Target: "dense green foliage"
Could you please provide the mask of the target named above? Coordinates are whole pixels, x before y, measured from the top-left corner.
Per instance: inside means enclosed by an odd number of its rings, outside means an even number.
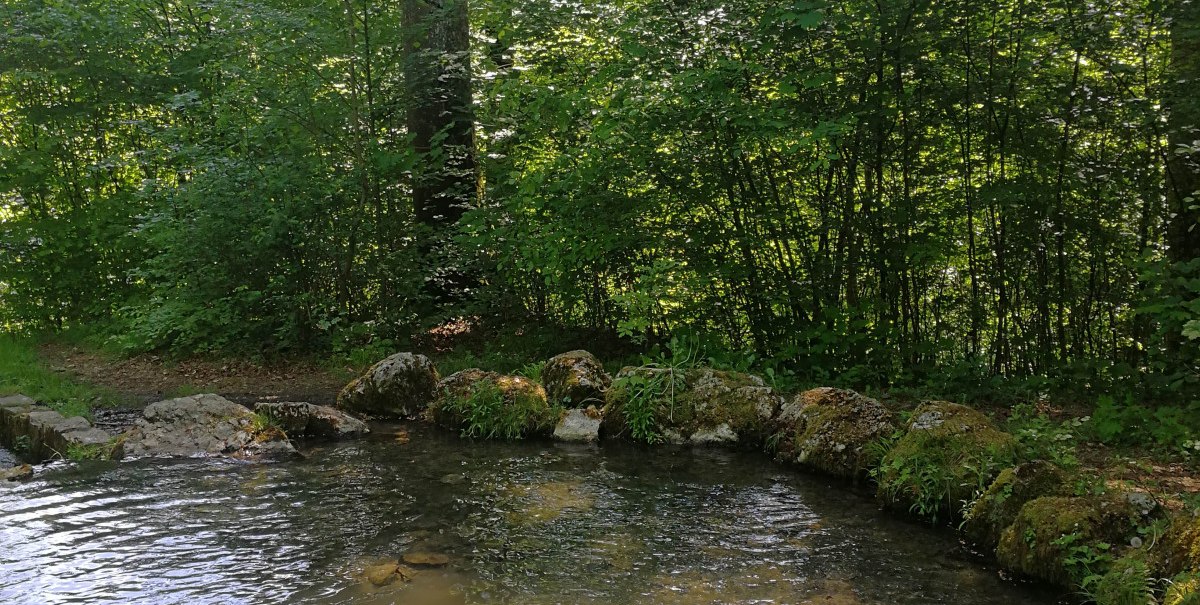
[[[618,335],[649,346],[682,332],[698,334],[716,350],[751,351],[808,380],[879,386],[915,384],[952,396],[976,396],[1001,376],[1096,396],[1117,387],[1149,405],[1190,402],[1198,386],[1196,337],[1200,337],[1200,259],[1192,258],[1196,155],[1193,91],[1195,8],[1177,0],[919,2],[712,0],[473,1],[470,14],[477,162],[481,191],[453,226],[454,246],[432,245],[414,198],[429,197],[428,164],[450,161],[412,139],[462,137],[462,132],[411,132],[411,109],[425,103],[406,84],[433,55],[412,52],[410,3],[366,0],[9,0],[0,11],[0,322],[13,329],[96,329],[121,349],[266,354],[309,350],[345,352],[367,343],[404,340],[455,317]],[[453,296],[429,283],[454,280]]]

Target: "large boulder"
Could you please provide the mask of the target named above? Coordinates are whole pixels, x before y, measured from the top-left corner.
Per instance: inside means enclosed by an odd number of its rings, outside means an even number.
[[[317,405],[305,402],[261,402],[255,405],[255,412],[271,419],[272,423],[279,427],[289,436],[295,438],[338,440],[359,437],[367,434],[371,431],[366,423],[345,413],[330,407]]]
[[[874,456],[872,446],[893,434],[896,429],[891,413],[876,400],[852,391],[825,387],[806,391],[782,407],[778,419],[782,428],[777,437],[776,452],[777,459],[809,469],[844,478],[856,479],[864,477],[878,460]]]
[[[559,419],[561,408],[549,405],[544,388],[539,384],[524,377],[502,375],[477,369],[468,369],[451,375],[442,380],[437,387],[437,398],[426,412],[426,417],[440,426],[460,431],[466,437],[492,439],[516,439],[536,436],[549,437]]]
[[[1003,470],[983,494],[975,502],[966,514],[962,529],[966,537],[977,546],[991,551],[995,549],[1004,530],[1012,524],[1025,504],[1037,498],[1048,496],[1066,496],[1071,492],[1066,473],[1051,463],[1043,461],[1034,461]]]
[[[591,405],[602,407],[604,403],[604,393],[611,384],[612,379],[598,359],[587,351],[577,350],[561,354],[551,358],[542,370],[542,382],[546,390],[550,402],[570,408],[585,408]]]
[[[1111,556],[1111,552],[1138,539],[1138,528],[1151,522],[1157,508],[1143,503],[1143,498],[1121,493],[1112,493],[1100,496],[1050,496],[1033,499],[1022,506],[1013,523],[1002,532],[996,553],[997,559],[1002,565],[1029,576],[1064,586],[1074,586],[1097,570],[1088,568],[1087,554]]]
[[[423,355],[404,352],[393,355],[375,364],[363,375],[349,383],[338,396],[337,405],[341,409],[384,418],[410,418],[421,414],[434,399],[439,378],[438,372],[431,361]]]
[[[876,472],[878,498],[884,505],[908,510],[921,517],[934,518],[957,517],[965,503],[973,501],[978,493],[982,493],[1000,471],[1012,465],[1015,459],[1015,441],[1012,436],[997,429],[983,413],[962,405],[937,401],[924,403],[914,411],[907,426],[907,433],[889,449],[882,459]]]
[[[255,414],[245,407],[214,394],[203,394],[152,403],[145,409],[144,417],[120,439],[125,457],[196,457],[219,456],[249,459],[294,457],[298,455],[285,433],[262,416]]]
[[[691,443],[697,445],[722,444],[746,448],[760,448],[771,433],[772,424],[783,400],[757,376],[705,368],[681,370],[669,368],[639,367],[623,368],[606,393],[602,430],[605,434],[649,442]]]

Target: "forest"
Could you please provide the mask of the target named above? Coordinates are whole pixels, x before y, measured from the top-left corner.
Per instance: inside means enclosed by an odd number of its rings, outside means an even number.
[[[1200,170],[1200,5],[1189,0],[796,0],[442,0],[8,0],[0,9],[0,325],[12,333],[68,333],[118,352],[274,358],[392,347],[448,325],[543,335],[548,342],[595,339],[635,352],[685,346],[796,380],[987,398],[989,392],[1064,393],[1076,400],[1200,418],[1200,208],[1195,198]]]

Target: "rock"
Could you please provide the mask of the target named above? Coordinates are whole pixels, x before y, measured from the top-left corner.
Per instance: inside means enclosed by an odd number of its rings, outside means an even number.
[[[1172,579],[1164,594],[1163,605],[1195,605],[1200,602],[1200,570],[1191,572],[1179,574]]]
[[[257,416],[245,407],[214,394],[202,394],[154,403],[145,408],[144,417],[122,438],[124,455],[135,457],[187,457],[224,456],[249,459],[294,457],[299,455],[287,439],[286,434],[277,427],[264,424],[263,417]]]
[[[58,412],[37,404],[34,400],[22,394],[0,398],[0,443],[12,448],[28,459],[38,461],[60,458],[107,458],[113,456],[112,435],[93,427],[85,417],[65,417]]]
[[[700,429],[694,432],[688,439],[691,444],[696,445],[730,444],[737,443],[739,438],[728,423],[723,423],[711,429]]]
[[[998,561],[1003,565],[1026,575],[1064,586],[1072,586],[1082,579],[1077,557],[1079,548],[1089,548],[1102,553],[1100,544],[1116,545],[1125,544],[1136,535],[1139,526],[1150,521],[1121,494],[1109,494],[1102,496],[1049,496],[1034,499],[1023,506],[1012,524],[1002,532],[996,553]]]
[[[965,536],[976,545],[990,551],[994,551],[1004,530],[1012,524],[1023,506],[1028,502],[1044,496],[1067,496],[1070,492],[1066,474],[1056,466],[1046,461],[1034,461],[1003,470],[966,514],[962,529]]]
[[[1,471],[0,472],[0,481],[25,481],[33,478],[33,468],[28,463]]]
[[[549,405],[543,386],[523,377],[501,375],[476,369],[468,369],[451,375],[440,381],[437,389],[438,397],[427,410],[426,417],[440,426],[461,431],[464,436],[478,438],[516,439],[535,436],[549,437],[559,420],[560,408]]]
[[[1163,543],[1162,568],[1170,575],[1186,572],[1200,572],[1200,517],[1194,514],[1184,513],[1174,517],[1162,539]]]
[[[433,401],[439,378],[438,372],[430,360],[423,355],[408,353],[397,353],[375,364],[364,374],[347,385],[338,396],[337,406],[342,409],[385,418],[408,418],[417,416]]]
[[[300,438],[338,440],[363,436],[370,432],[366,423],[345,413],[330,407],[301,402],[262,402],[255,405],[255,412],[268,416],[289,436]]]
[[[802,393],[781,408],[778,421],[782,428],[779,434],[776,456],[778,460],[835,476],[853,479],[863,478],[878,461],[872,457],[872,446],[893,434],[896,428],[891,414],[876,400],[852,391],[830,388],[819,388]]]
[[[592,443],[598,441],[601,422],[601,416],[593,405],[586,410],[576,409],[564,410],[552,436],[557,440],[569,442]]]
[[[403,555],[402,559],[405,564],[421,567],[441,567],[450,564],[450,559],[447,555],[435,553],[423,552],[411,552]]]
[[[371,584],[378,587],[386,586],[401,578],[399,562],[394,559],[378,564],[369,566],[364,571],[364,575]]]
[[[940,515],[956,516],[962,504],[973,500],[977,493],[985,489],[1002,469],[1012,465],[1015,458],[1015,441],[1012,436],[996,429],[985,415],[969,407],[947,402],[926,402],[915,411],[908,425],[908,432],[887,451],[879,465],[877,497],[884,505],[912,511],[923,516],[936,518]]]
[[[604,406],[604,393],[611,384],[612,379],[598,359],[587,351],[577,350],[561,354],[551,358],[542,370],[542,382],[545,387],[549,401],[555,404],[570,408],[584,408],[590,405]]]
[[[705,368],[682,370],[646,367],[623,368],[606,393],[606,403],[603,413],[602,430],[605,434],[652,442],[667,441],[691,442],[698,444],[734,444],[743,448],[756,448],[763,444],[771,432],[774,418],[783,400],[757,376]]]

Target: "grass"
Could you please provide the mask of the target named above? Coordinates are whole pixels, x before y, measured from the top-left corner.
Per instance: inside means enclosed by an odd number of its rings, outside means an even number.
[[[35,341],[8,336],[0,336],[0,396],[22,394],[29,396],[67,416],[83,416],[91,419],[91,410],[98,407],[109,407],[116,404],[117,398],[115,393],[76,381],[47,367],[38,357]]]

